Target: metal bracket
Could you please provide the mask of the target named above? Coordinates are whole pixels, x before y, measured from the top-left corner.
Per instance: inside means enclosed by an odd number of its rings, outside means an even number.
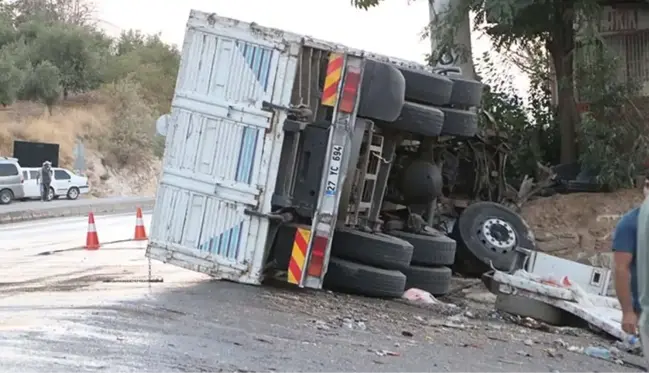
[[[266,214],[259,212],[255,210],[245,209],[244,214],[248,215],[262,218],[266,218],[273,221],[277,221],[283,223],[287,223],[293,221],[293,216],[290,212],[285,212],[280,214],[276,214],[272,213]]]
[[[289,111],[289,109],[290,108],[275,104],[266,101],[262,101],[262,110],[270,112],[277,111]]]

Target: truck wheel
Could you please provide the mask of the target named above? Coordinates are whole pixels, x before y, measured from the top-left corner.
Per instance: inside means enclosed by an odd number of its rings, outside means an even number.
[[[498,293],[496,300],[495,307],[497,310],[524,317],[530,317],[552,325],[562,325],[564,320],[564,311],[556,307],[540,301],[522,296],[500,293]]]
[[[371,60],[366,60],[360,92],[361,93],[358,112],[358,116],[389,122],[395,121],[399,116],[404,103],[406,84],[404,77],[395,66],[377,61]]]
[[[479,275],[490,270],[490,262],[497,270],[508,270],[516,255],[514,248],[518,246],[529,249],[535,249],[534,238],[528,226],[521,216],[504,206],[493,202],[479,202],[470,205],[464,210],[456,222],[451,236],[458,244],[455,263],[454,264],[456,271],[468,275]]]
[[[324,287],[333,290],[342,290],[348,292],[369,296],[380,297],[401,297],[405,289],[406,281],[406,276],[401,272],[394,270],[387,270],[353,262],[335,257],[331,257],[323,283]]]
[[[469,80],[461,77],[447,76],[453,82],[452,91],[449,102],[450,105],[466,106],[470,107],[479,106],[481,102],[484,87],[481,82],[474,80]]]
[[[456,241],[445,236],[435,236],[428,234],[418,234],[401,231],[392,231],[387,234],[389,234],[407,241],[413,245],[413,255],[411,261],[412,264],[421,265],[451,265],[454,263],[456,250]]]
[[[387,269],[401,269],[408,268],[413,254],[413,246],[408,242],[395,237],[380,233],[371,233],[345,228],[335,230],[332,246],[332,255],[345,259],[352,260],[361,263]]]
[[[401,68],[399,68],[405,79],[405,96],[406,100],[435,106],[447,105],[449,103],[453,89],[453,82],[448,78],[444,76],[424,71]]]
[[[446,267],[430,267],[412,266],[403,272],[406,277],[406,289],[415,288],[427,291],[433,295],[438,296],[447,294],[450,288],[452,276],[452,272],[450,268]]]
[[[440,108],[444,115],[444,123],[441,131],[441,135],[469,137],[473,137],[477,133],[478,127],[478,118],[477,114],[469,111],[447,108]]]
[[[412,203],[426,203],[436,197],[442,195],[443,182],[441,170],[438,166],[430,162],[420,160],[416,160],[406,167],[402,174],[399,191],[403,194],[404,199]]]
[[[437,136],[441,133],[444,122],[444,115],[440,109],[411,102],[405,102],[402,109],[401,114],[395,121],[389,122],[377,121],[376,124],[381,128],[408,132],[420,135],[432,137]]]

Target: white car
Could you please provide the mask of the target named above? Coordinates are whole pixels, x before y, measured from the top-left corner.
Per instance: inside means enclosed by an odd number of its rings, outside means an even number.
[[[65,196],[69,199],[73,200],[77,199],[79,195],[89,193],[90,189],[87,177],[77,175],[67,169],[59,168],[53,168],[54,175],[49,193],[50,200]],[[39,181],[40,173],[40,168],[22,168],[24,180],[24,190],[26,199],[37,199],[41,198],[41,186]]]

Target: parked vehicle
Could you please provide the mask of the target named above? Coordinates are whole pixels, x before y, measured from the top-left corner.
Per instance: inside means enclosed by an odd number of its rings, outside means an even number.
[[[0,204],[10,204],[15,199],[20,199],[24,197],[23,178],[21,174],[21,168],[16,158],[0,157]]]
[[[49,199],[56,199],[63,196],[71,200],[76,200],[80,195],[89,193],[90,189],[88,178],[83,176],[76,175],[72,171],[62,168],[52,168],[54,173],[49,194]],[[40,173],[40,168],[31,167],[21,169],[24,180],[24,199],[41,199],[41,186],[39,181]]]
[[[352,49],[333,43],[193,10],[189,18],[171,113],[160,118],[156,125],[159,133],[167,136],[163,172],[160,179],[146,256],[220,278],[257,285],[267,276],[277,276],[300,287],[337,289],[373,296],[400,297],[406,287],[416,287],[437,295],[448,293],[452,272],[449,267],[461,263],[460,270],[480,272],[492,265],[509,268],[515,246],[534,247],[527,227],[518,214],[495,202],[470,203],[478,197],[474,184],[466,188],[453,188],[466,166],[463,150],[477,133],[477,115],[473,109],[481,102],[482,83],[459,76],[437,74],[420,64]]]

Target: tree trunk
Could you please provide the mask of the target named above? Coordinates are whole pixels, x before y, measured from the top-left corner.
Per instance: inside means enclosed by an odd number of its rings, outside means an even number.
[[[570,1],[564,0],[557,0],[555,8],[556,12],[554,16],[555,24],[555,29],[547,43],[547,47],[551,55],[557,79],[558,94],[557,118],[559,123],[560,137],[560,163],[575,163],[578,159],[576,130],[579,122],[579,117],[576,108],[574,77],[574,65],[575,33],[573,29],[574,21],[574,10]]]

